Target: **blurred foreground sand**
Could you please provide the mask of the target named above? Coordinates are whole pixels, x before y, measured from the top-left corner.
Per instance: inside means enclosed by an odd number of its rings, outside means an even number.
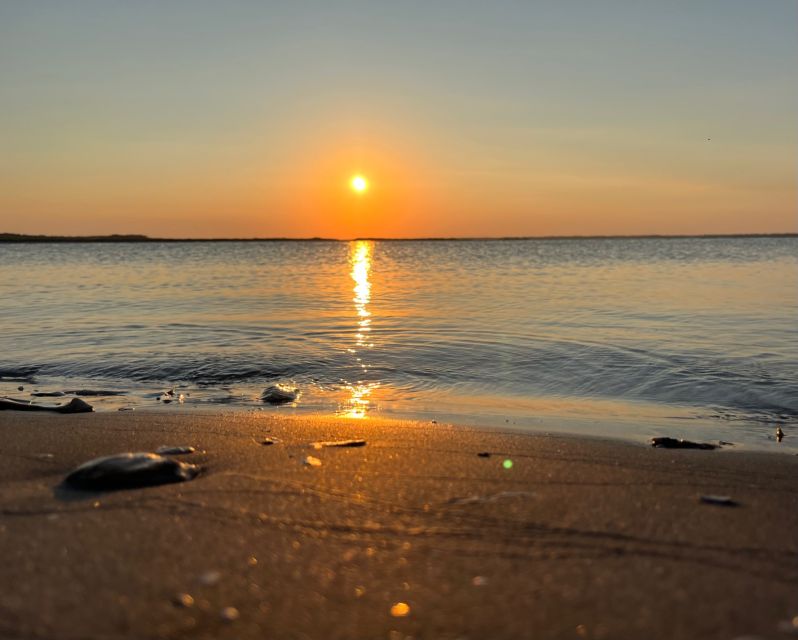
[[[779,626],[798,615],[798,457],[722,451],[668,451],[608,440],[536,435],[400,421],[280,418],[269,413],[140,413],[53,415],[0,412],[0,638],[438,638],[733,638],[748,635],[783,639]],[[81,493],[58,488],[69,470],[92,457],[127,451],[151,451],[161,445],[195,445],[199,452],[179,459],[204,465],[205,472],[193,482],[108,493]],[[366,447],[312,449],[310,442],[354,438],[366,438]],[[701,504],[700,494],[728,494],[741,503],[737,508]],[[312,468],[301,462],[309,454],[322,463]],[[279,440],[271,446],[259,444],[266,436]]]

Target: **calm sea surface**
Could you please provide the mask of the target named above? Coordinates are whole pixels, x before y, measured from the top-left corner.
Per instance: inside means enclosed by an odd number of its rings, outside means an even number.
[[[397,416],[537,429],[622,434],[637,438],[660,434],[720,438],[750,446],[787,447],[798,438],[798,238],[744,238],[740,239],[618,239],[485,241],[303,242],[0,245],[0,395],[30,399],[30,392],[90,389],[124,394],[91,398],[98,411],[128,406],[187,412],[220,403],[243,410],[337,414],[350,417]],[[292,407],[265,408],[258,398],[265,385],[287,383],[302,390],[298,402]],[[157,402],[159,392],[173,387],[185,396],[185,404]],[[779,424],[789,436],[779,446],[772,435]]]

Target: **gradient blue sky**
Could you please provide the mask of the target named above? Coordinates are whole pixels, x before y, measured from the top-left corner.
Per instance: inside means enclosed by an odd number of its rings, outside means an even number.
[[[35,233],[144,233],[163,236],[404,236],[779,232],[798,230],[798,82],[798,3],[794,1],[562,2],[294,2],[0,2],[0,231]],[[367,175],[373,188],[364,196],[353,195],[346,184],[355,171]]]

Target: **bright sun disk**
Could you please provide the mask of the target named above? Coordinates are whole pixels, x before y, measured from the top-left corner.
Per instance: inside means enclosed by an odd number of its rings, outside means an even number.
[[[351,182],[351,186],[353,190],[359,193],[365,192],[368,187],[368,182],[362,175],[357,175],[352,178]]]

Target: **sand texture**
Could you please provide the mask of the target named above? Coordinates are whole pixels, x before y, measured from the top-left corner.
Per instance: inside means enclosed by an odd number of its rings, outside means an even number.
[[[798,457],[722,451],[661,450],[617,441],[515,433],[408,422],[281,418],[267,412],[241,413],[140,412],[70,415],[25,414],[0,412],[0,638],[231,638],[416,638],[444,639],[519,638],[787,638],[785,622],[798,615]],[[203,466],[202,474],[190,482],[101,493],[70,490],[60,484],[69,471],[91,458],[129,451],[153,451],[161,445],[193,445],[198,451],[178,459]],[[365,439],[366,446],[312,448],[310,442]],[[738,507],[701,503],[702,494],[731,496]]]

